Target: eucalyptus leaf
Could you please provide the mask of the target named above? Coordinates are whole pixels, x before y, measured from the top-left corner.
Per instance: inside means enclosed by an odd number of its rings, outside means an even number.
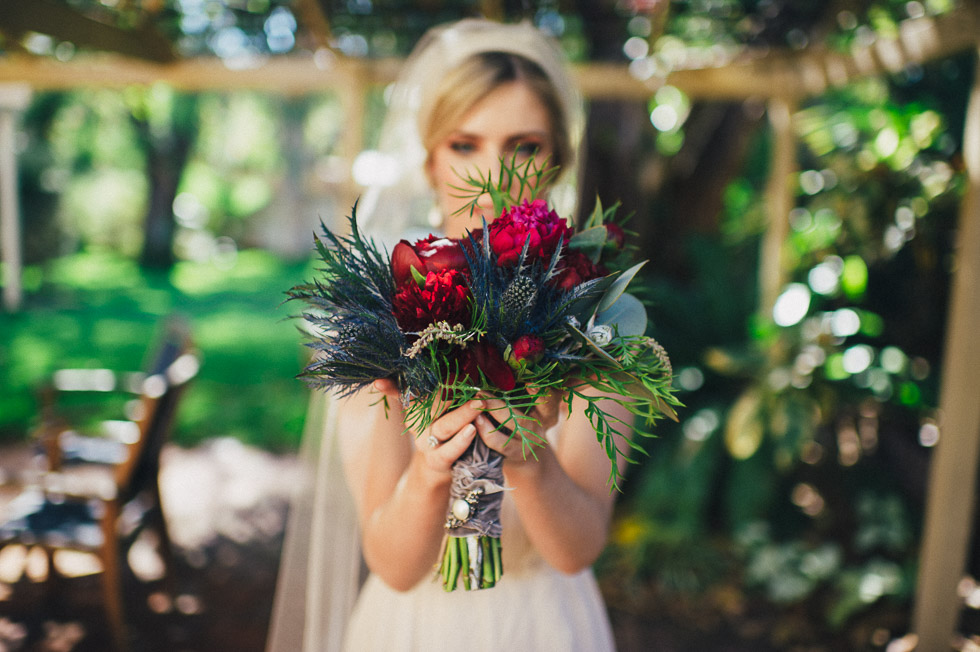
[[[625,292],[626,288],[638,272],[648,261],[642,261],[628,269],[618,276],[606,292],[602,299],[597,307],[597,312],[601,313],[610,308],[620,297]]]
[[[610,307],[601,312],[597,313],[595,323],[615,326],[618,335],[626,337],[644,335],[647,325],[647,315],[646,310],[642,302],[634,296],[628,293],[623,293]]]
[[[583,226],[583,230],[589,230],[596,227],[601,227],[603,226],[605,214],[602,208],[601,200],[597,195],[595,206],[593,211],[586,222]]]
[[[583,324],[589,320],[596,310],[606,291],[610,288],[617,278],[614,274],[606,277],[587,282],[591,284],[587,293],[573,300],[569,305],[567,313],[573,315]]]

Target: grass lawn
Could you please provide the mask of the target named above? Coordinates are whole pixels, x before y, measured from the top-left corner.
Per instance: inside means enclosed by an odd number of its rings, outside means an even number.
[[[264,251],[248,250],[239,252],[232,265],[222,269],[210,263],[180,263],[168,273],[142,271],[133,261],[108,253],[85,253],[64,257],[24,271],[26,294],[23,309],[15,314],[0,312],[0,441],[26,437],[37,416],[36,388],[58,368],[81,367],[133,371],[141,369],[161,318],[176,312],[189,321],[202,358],[201,370],[182,403],[173,438],[186,446],[214,436],[232,436],[270,450],[293,449],[298,443],[309,391],[294,375],[303,367],[307,352],[294,322],[287,318],[301,307],[282,304],[285,289],[312,276],[312,263],[284,263]]]

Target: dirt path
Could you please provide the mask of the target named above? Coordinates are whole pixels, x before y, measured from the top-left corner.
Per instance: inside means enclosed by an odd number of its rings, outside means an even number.
[[[176,549],[175,569],[176,591],[173,599],[158,588],[158,583],[137,581],[136,576],[151,577],[159,573],[159,561],[148,546],[138,546],[129,563],[135,574],[125,580],[126,611],[134,652],[262,652],[268,625],[291,484],[297,465],[294,457],[272,455],[228,439],[217,439],[190,450],[171,447],[164,452],[161,487],[170,530]],[[27,565],[0,551],[0,652],[105,652],[108,639],[100,606],[98,573],[64,579],[59,587],[31,580],[24,572]],[[747,641],[698,631],[696,623],[680,624],[668,617],[656,618],[613,609],[611,613],[620,652],[707,650],[714,652],[764,652],[770,648],[760,642],[763,632]],[[31,451],[27,447],[0,449],[0,509],[16,494],[30,465]]]

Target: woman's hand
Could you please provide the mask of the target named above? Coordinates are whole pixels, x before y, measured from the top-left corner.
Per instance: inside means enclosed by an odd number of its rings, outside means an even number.
[[[465,451],[472,441],[477,432],[474,422],[485,408],[485,401],[476,399],[441,416],[434,421],[421,433],[411,432],[416,450],[423,458],[428,469],[444,474],[449,474],[453,464]],[[384,394],[390,400],[399,400],[398,391],[393,381],[386,379],[374,381],[374,389]]]
[[[502,400],[491,397],[485,397],[486,410],[475,421],[476,429],[488,447],[504,455],[509,465],[528,464],[536,462],[535,452],[527,449],[522,443],[522,435],[536,444],[547,445],[546,432],[557,423],[563,394],[551,390],[537,401],[531,409],[522,417],[513,416]],[[515,434],[515,417],[522,432]]]

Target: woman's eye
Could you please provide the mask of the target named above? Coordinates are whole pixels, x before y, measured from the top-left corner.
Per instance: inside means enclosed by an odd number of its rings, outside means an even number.
[[[516,145],[514,149],[515,154],[521,157],[530,157],[535,155],[540,151],[541,147],[540,143],[530,142],[524,142]]]
[[[454,152],[460,154],[465,154],[472,153],[475,149],[473,143],[461,141],[457,141],[449,143],[449,148]]]

